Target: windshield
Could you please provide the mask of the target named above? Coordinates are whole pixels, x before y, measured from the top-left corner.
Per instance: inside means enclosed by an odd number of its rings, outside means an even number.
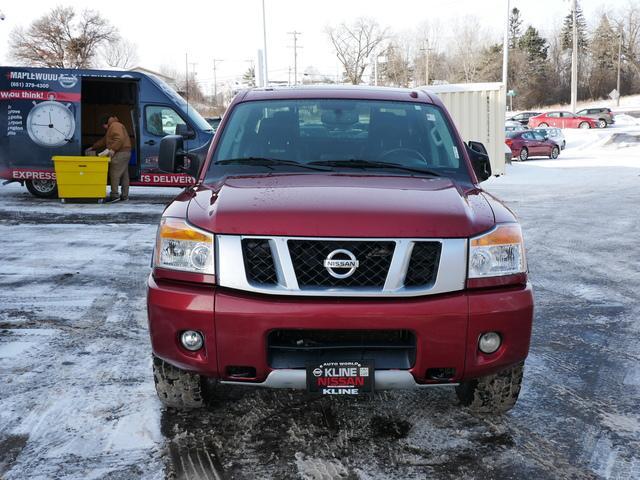
[[[173,100],[188,117],[193,126],[201,130],[207,131],[211,131],[213,130],[211,126],[191,105],[187,105],[187,102],[179,95],[166,83],[155,75],[149,76],[155,83],[167,96]]]
[[[397,175],[417,175],[446,176],[469,180],[469,173],[443,113],[438,107],[421,103],[363,100],[331,99],[303,99],[299,100],[271,100],[240,103],[232,111],[228,122],[223,130],[207,175],[207,181],[231,174],[249,174],[267,172],[297,172],[301,173],[365,171]]]
[[[193,124],[198,128],[205,131],[212,131],[213,129],[211,125],[189,104],[188,111],[186,105],[183,108],[186,113],[187,113],[190,120],[192,124]]]

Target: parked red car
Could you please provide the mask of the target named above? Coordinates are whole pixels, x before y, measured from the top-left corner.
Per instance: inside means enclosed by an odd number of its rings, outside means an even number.
[[[455,386],[461,404],[481,412],[504,412],[512,407],[518,397],[531,336],[533,305],[521,229],[512,211],[478,185],[492,175],[486,149],[477,142],[464,143],[440,99],[424,91],[339,86],[334,88],[256,89],[238,93],[224,117],[203,166],[195,156],[185,166],[185,143],[181,136],[166,136],[161,142],[159,164],[164,171],[193,169],[199,183],[180,194],[162,214],[148,284],[148,314],[157,395],[165,405],[181,408],[199,408],[208,389],[236,385],[276,388],[297,388],[320,394],[370,394],[375,389],[419,389]]]
[[[596,119],[584,116],[579,116],[570,112],[564,111],[553,111],[544,113],[530,118],[528,124],[529,128],[546,127],[550,126],[560,128],[597,128],[598,124]]]
[[[538,156],[544,156],[554,159],[559,156],[561,149],[557,143],[549,139],[547,135],[539,131],[520,131],[506,132],[506,138],[505,143],[511,148],[512,154],[512,158],[517,158],[522,161],[524,161],[531,157]]]

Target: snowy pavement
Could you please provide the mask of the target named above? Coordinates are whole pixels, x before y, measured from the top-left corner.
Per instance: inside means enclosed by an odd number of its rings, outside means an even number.
[[[633,123],[613,129],[593,131],[566,131],[568,147],[558,160],[534,160],[508,166],[506,176],[486,181],[486,189],[506,201],[522,221],[537,304],[533,336],[520,402],[504,417],[475,417],[458,406],[452,389],[378,393],[374,399],[317,398],[298,392],[226,388],[205,411],[186,414],[163,409],[154,395],[145,310],[145,284],[157,221],[164,206],[178,190],[134,188],[131,203],[110,205],[68,204],[34,199],[18,185],[0,186],[0,306],[0,479],[272,478],[415,479],[529,478],[640,479],[640,307],[637,296],[640,285],[640,151],[638,145],[611,145],[602,135],[636,130]]]

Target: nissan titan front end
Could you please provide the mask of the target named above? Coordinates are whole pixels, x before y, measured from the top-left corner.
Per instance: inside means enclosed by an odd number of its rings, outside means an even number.
[[[164,404],[184,409],[202,406],[205,391],[231,384],[302,389],[319,394],[357,395],[385,389],[417,389],[453,385],[462,404],[480,412],[504,412],[517,402],[530,340],[533,306],[521,229],[512,212],[478,185],[492,174],[485,148],[475,141],[465,146],[442,103],[430,93],[396,88],[329,88],[257,89],[240,93],[227,111],[203,165],[190,158],[181,136],[168,136],[161,142],[160,167],[168,172],[191,171],[200,178],[197,185],[184,191],[166,208],[160,223],[148,286],[148,313],[157,392]]]

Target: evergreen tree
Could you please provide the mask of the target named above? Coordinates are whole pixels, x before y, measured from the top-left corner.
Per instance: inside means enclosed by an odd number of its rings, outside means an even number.
[[[243,75],[242,79],[245,84],[250,87],[255,87],[256,85],[255,72],[255,68],[256,67],[252,66],[247,69]]]
[[[618,44],[619,39],[618,34],[612,27],[606,15],[602,15],[599,23],[592,35],[589,50],[592,66],[589,81],[589,89],[592,97],[600,97],[604,96],[615,87],[617,62]]]
[[[578,49],[583,52],[587,49],[587,26],[582,9],[577,2],[576,13],[576,21],[578,37]],[[565,17],[561,34],[562,40],[562,45],[563,49],[571,49],[573,46],[573,13],[569,12]]]
[[[518,8],[514,7],[511,12],[509,19],[509,40],[508,44],[510,49],[515,48],[518,43],[518,40],[521,34],[521,26],[523,22]]]
[[[502,56],[503,46],[500,42],[496,44],[492,44],[482,50],[480,60],[478,71],[478,77],[480,81],[487,82],[497,82],[501,81],[502,71]]]
[[[382,80],[383,84],[403,87],[407,87],[413,75],[413,70],[405,53],[397,43],[391,42],[388,46],[385,52],[386,61],[379,66],[379,74]]]
[[[548,46],[546,41],[533,26],[529,26],[518,42],[518,48],[526,53],[529,62],[544,61],[547,59]]]
[[[514,87],[520,92],[520,101],[526,105],[534,105],[545,103],[549,92],[549,84],[548,80],[550,68],[550,64],[548,60],[548,51],[549,47],[546,39],[541,36],[537,29],[532,26],[528,26],[525,32],[520,38],[513,56],[513,62],[518,68],[516,75]]]

